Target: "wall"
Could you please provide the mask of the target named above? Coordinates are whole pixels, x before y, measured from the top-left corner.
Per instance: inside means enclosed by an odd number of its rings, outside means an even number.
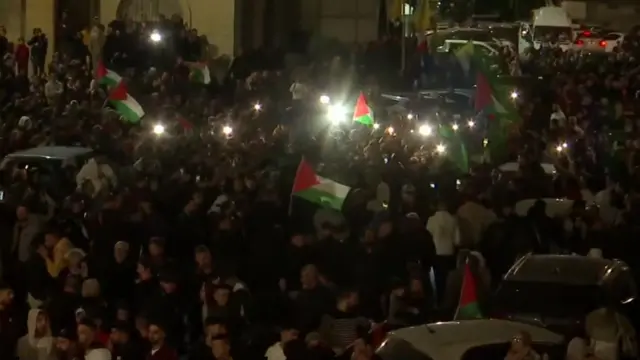
[[[378,24],[379,0],[302,0],[301,13],[301,24],[302,29],[330,38],[336,39],[346,43],[364,43],[378,39]]]
[[[4,1],[0,1],[0,24],[5,26],[7,30],[7,36],[8,40],[15,43],[18,38],[19,37],[24,35],[22,26],[24,19],[21,9],[22,5],[20,0]]]
[[[596,24],[612,28],[612,29],[620,31],[626,31],[638,23],[638,19],[640,16],[640,3],[635,2],[615,1],[607,3],[589,2],[587,5],[587,18],[584,22],[591,24]]]
[[[161,13],[168,11],[172,13],[165,14],[168,18],[174,13],[178,12],[178,4],[184,19],[191,26],[198,29],[199,33],[206,36],[210,44],[214,44],[218,54],[235,55],[237,40],[240,33],[237,19],[240,12],[238,7],[242,4],[240,0],[160,0],[159,8]],[[117,0],[101,0],[100,12],[101,16],[101,23],[107,24],[115,19],[119,1]]]

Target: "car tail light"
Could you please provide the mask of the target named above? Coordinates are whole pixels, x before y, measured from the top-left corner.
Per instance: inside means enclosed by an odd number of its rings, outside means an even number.
[[[602,40],[599,42],[599,46],[602,47],[606,47],[607,43],[606,41]]]
[[[584,41],[580,39],[576,40],[575,44],[578,45],[583,45],[584,43]]]
[[[592,33],[589,31],[585,31],[584,30],[583,35],[587,37],[591,36]]]

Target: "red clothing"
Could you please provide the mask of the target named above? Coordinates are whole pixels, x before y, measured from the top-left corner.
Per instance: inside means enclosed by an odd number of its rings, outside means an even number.
[[[110,339],[110,334],[100,330],[96,332],[96,341],[101,345],[106,347]]]
[[[30,51],[28,46],[24,44],[21,44],[16,47],[15,55],[15,59],[19,69],[26,69],[28,66],[30,54]]]

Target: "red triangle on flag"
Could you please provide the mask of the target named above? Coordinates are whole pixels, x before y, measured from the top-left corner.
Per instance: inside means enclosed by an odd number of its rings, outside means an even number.
[[[96,79],[98,79],[98,80],[106,76],[107,74],[107,70],[101,60],[97,65],[96,70]]]
[[[476,85],[475,100],[474,107],[477,112],[481,111],[486,108],[492,104],[492,92],[491,87],[485,75],[478,71],[476,78]]]
[[[110,92],[109,96],[109,100],[122,101],[123,101],[127,99],[128,93],[127,89],[123,82],[121,82]]]
[[[475,279],[471,270],[470,266],[467,262],[464,267],[464,271],[461,291],[459,305],[460,308],[470,304],[477,303],[477,299],[476,284]]]
[[[320,182],[317,175],[309,163],[303,158],[300,163],[297,169],[295,178],[292,190],[292,194],[309,189],[310,188],[319,184]]]
[[[177,119],[177,120],[181,127],[185,130],[189,130],[193,128],[193,124],[180,115]]]
[[[363,116],[370,115],[370,111],[363,93],[360,93],[359,97],[358,97],[354,112],[353,119],[357,119]]]

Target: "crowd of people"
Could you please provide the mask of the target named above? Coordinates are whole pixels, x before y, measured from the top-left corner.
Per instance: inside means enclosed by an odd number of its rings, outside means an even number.
[[[54,190],[50,182],[56,169],[12,163],[0,169],[3,189],[1,228],[5,240],[0,245],[0,359],[173,360],[185,355],[189,360],[298,359],[374,359],[371,334],[383,326],[399,327],[451,319],[458,304],[464,263],[471,263],[482,305],[518,256],[531,251],[547,253],[559,249],[584,256],[596,248],[607,258],[621,258],[638,272],[634,240],[638,213],[636,155],[638,151],[636,105],[640,82],[637,47],[607,55],[538,53],[522,64],[522,72],[534,79],[520,88],[519,108],[524,121],[508,156],[518,156],[520,170],[512,176],[495,176],[493,164],[484,163],[463,175],[412,133],[415,126],[402,114],[385,114],[375,73],[389,70],[396,56],[385,54],[385,42],[370,45],[348,61],[315,62],[289,71],[281,50],[244,52],[218,75],[212,60],[210,84],[196,83],[186,62],[210,61],[207,41],[175,17],[151,24],[115,23],[60,35],[51,64],[44,64],[48,49],[47,35],[35,28],[32,39],[11,44],[0,27],[0,54],[4,60],[0,72],[0,151],[3,155],[38,146],[81,146],[93,148],[99,169],[97,182],[75,179],[80,166],[65,165]],[[334,89],[367,93],[378,119],[394,132],[358,127],[329,132],[317,104],[318,94]],[[322,174],[354,188],[341,213],[289,197],[295,169],[303,156]],[[141,123],[130,124],[106,104],[108,93],[93,78],[99,62],[123,75],[128,89],[147,112]],[[513,209],[519,199],[561,196],[575,201],[571,215],[560,223],[544,215],[544,203],[537,203],[528,217],[515,216]],[[460,78],[461,68],[451,60],[433,57],[425,76]],[[552,180],[539,169],[542,161],[554,162],[558,172]],[[161,29],[163,45],[148,42],[149,31]],[[162,135],[151,131],[158,122],[165,126]],[[599,204],[596,211],[586,205]]]

